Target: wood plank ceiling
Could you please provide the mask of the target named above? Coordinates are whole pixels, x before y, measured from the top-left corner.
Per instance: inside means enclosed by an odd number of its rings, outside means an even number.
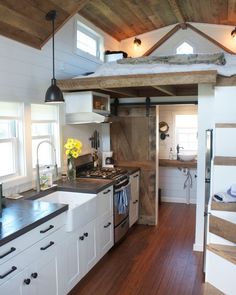
[[[56,31],[72,16],[77,12],[103,30],[118,40],[122,40],[129,37],[136,36],[143,33],[166,26],[177,23],[182,24],[186,22],[197,22],[219,24],[232,25],[236,25],[236,0],[155,0],[0,0],[0,34],[18,41],[36,48],[41,48],[51,36],[51,23],[45,20],[45,16],[47,12],[53,9],[58,10],[58,17],[55,23]]]
[[[82,8],[89,0],[15,0],[0,0],[0,34],[7,37],[36,48],[40,49],[48,40],[51,36],[52,30],[52,24],[45,19],[45,15],[51,10],[55,10],[58,12],[58,16],[55,22],[55,29],[58,30],[65,22]]]
[[[121,40],[154,30],[169,25],[178,23],[183,24],[186,22],[196,22],[229,25],[236,25],[236,0],[151,0],[91,0],[81,9],[79,13],[98,27],[120,41]]]

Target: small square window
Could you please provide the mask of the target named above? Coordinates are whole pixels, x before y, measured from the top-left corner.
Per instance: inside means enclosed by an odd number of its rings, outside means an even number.
[[[192,46],[186,42],[183,42],[181,45],[176,48],[176,54],[193,54],[194,50]]]

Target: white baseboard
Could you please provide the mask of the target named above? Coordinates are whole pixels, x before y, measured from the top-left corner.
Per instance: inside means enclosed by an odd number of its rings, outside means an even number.
[[[198,244],[194,243],[193,246],[193,251],[202,252],[203,252],[203,245],[202,244]]]
[[[161,201],[163,202],[176,203],[186,203],[186,198],[179,198],[165,197],[161,197]],[[196,204],[196,199],[190,199],[190,203],[192,204]]]

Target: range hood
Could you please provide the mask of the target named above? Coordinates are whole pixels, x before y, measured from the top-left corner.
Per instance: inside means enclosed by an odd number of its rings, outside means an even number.
[[[109,95],[99,93],[90,91],[85,91],[87,92],[82,92],[64,93],[64,97],[66,105],[66,124],[78,124],[95,123],[99,123],[106,122],[108,117],[110,114],[110,99]]]

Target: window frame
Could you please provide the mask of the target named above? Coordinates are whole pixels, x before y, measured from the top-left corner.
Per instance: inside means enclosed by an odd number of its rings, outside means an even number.
[[[86,25],[79,20],[79,18],[75,18],[74,33],[74,52],[78,55],[86,59],[88,59],[100,64],[104,61],[104,53],[103,55],[104,47],[104,37],[93,29],[87,25]],[[89,53],[77,47],[77,33],[78,29],[83,33],[90,37],[96,41],[96,56]]]
[[[184,40],[179,43],[178,44],[175,48],[175,52],[174,53],[175,55],[184,54],[189,54],[191,53],[177,53],[177,49],[182,45],[185,43],[187,43],[191,48],[192,46],[193,52],[191,54],[194,54],[195,52],[195,48],[191,42],[188,41],[190,40]]]

